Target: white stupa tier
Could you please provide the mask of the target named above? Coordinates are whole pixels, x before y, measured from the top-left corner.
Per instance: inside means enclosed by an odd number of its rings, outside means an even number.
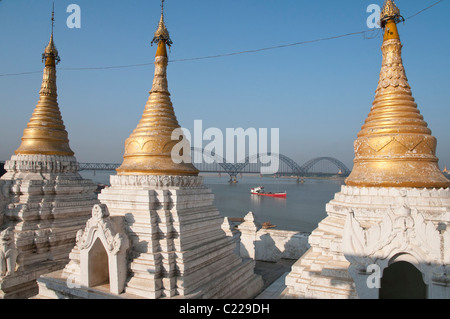
[[[98,203],[95,193],[97,186],[89,180],[84,180],[78,173],[78,165],[74,157],[66,156],[40,155],[14,155],[5,165],[6,173],[0,180],[0,223],[1,227],[0,240],[0,298],[28,298],[39,293],[36,280],[40,275],[63,268],[69,260],[69,254],[74,245],[77,232],[86,222],[94,205]]]

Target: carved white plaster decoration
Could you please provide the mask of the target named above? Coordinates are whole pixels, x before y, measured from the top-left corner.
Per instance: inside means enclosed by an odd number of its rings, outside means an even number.
[[[6,171],[20,172],[45,173],[75,173],[79,171],[79,166],[77,161],[75,157],[65,156],[43,155],[13,155],[10,160],[5,162],[5,166],[4,167]]]
[[[17,251],[14,240],[14,230],[10,227],[0,232],[0,277],[12,275],[15,271],[16,261],[18,252]]]
[[[152,175],[134,176],[118,175],[114,175],[110,177],[110,181],[112,186],[122,186],[145,187],[198,187],[203,186],[203,177],[199,176],[160,176]]]
[[[105,240],[106,244],[105,248],[110,254],[115,255],[120,251],[128,248],[129,244],[127,236],[121,233],[116,233],[108,212],[107,205],[99,204],[93,207],[92,216],[87,222],[84,230],[79,230],[76,237],[77,246],[80,250],[89,249],[94,242],[96,232],[100,233],[99,235]]]
[[[404,204],[394,209],[390,209],[383,218],[381,222],[367,229],[362,227],[356,218],[354,211],[349,211],[345,224],[343,236],[343,251],[346,258],[357,271],[363,271],[371,264],[382,264],[383,268],[387,266],[390,259],[399,254],[410,254],[417,262],[416,266],[422,271],[431,266],[434,281],[438,279],[447,280],[449,272],[448,265],[450,257],[450,250],[445,248],[450,246],[450,232],[446,231],[447,225],[441,223],[441,229],[431,221],[426,221],[423,215],[416,209],[411,209],[408,205]],[[429,271],[423,275],[425,280],[429,284],[431,277]]]

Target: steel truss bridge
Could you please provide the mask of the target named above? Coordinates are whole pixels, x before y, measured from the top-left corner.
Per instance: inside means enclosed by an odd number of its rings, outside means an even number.
[[[207,173],[225,173],[229,175],[231,180],[236,180],[237,175],[249,173],[256,174],[261,174],[263,167],[267,168],[274,156],[279,159],[278,171],[274,175],[294,176],[298,179],[310,176],[321,176],[340,175],[345,176],[349,175],[351,171],[347,166],[337,159],[332,157],[323,157],[315,158],[301,165],[300,165],[290,158],[281,154],[269,154],[249,156],[237,163],[229,163],[222,157],[204,149],[192,148],[191,155],[194,165],[200,172]],[[88,170],[116,170],[121,164],[93,163],[79,163],[79,171]],[[200,163],[196,163],[197,158],[201,159]]]

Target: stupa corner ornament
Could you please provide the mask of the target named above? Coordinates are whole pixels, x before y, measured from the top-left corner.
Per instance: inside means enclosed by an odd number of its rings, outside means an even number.
[[[9,227],[0,232],[0,278],[7,276],[13,275],[15,271],[18,252],[15,244],[13,227]]]

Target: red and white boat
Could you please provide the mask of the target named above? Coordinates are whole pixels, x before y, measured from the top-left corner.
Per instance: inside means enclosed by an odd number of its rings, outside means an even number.
[[[287,192],[286,191],[282,193],[276,193],[268,192],[266,193],[263,186],[259,186],[251,189],[251,194],[254,195],[271,197],[284,198],[288,197],[287,196]]]

